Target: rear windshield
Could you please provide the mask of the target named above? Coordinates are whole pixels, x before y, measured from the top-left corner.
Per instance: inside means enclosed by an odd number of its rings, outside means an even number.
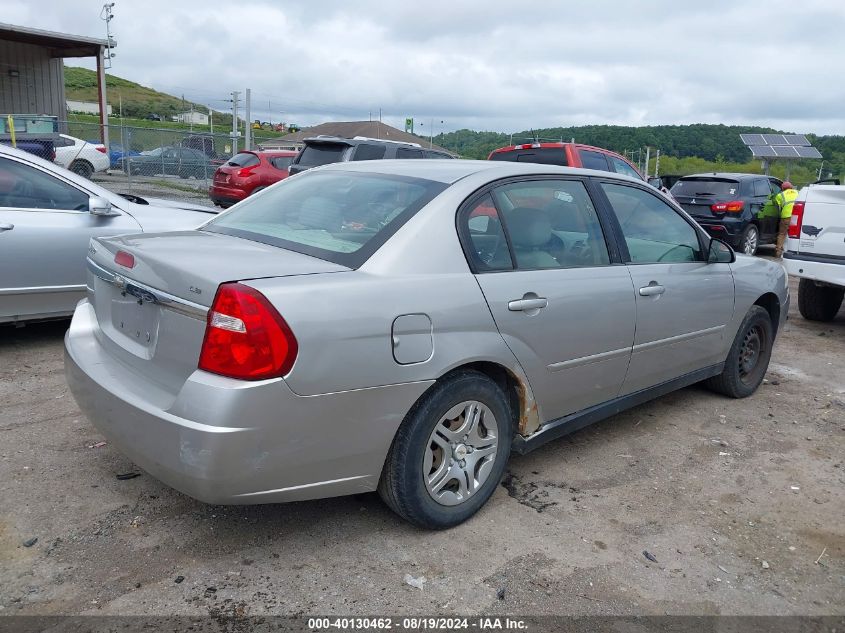
[[[420,209],[446,188],[446,184],[428,180],[380,174],[345,172],[306,172],[265,191],[262,195],[248,198],[230,211],[221,214],[205,226],[203,230],[231,235],[292,250],[353,268],[359,267],[397,230]]]
[[[707,197],[737,195],[739,191],[740,185],[738,181],[734,180],[718,178],[683,178],[675,183],[670,190],[671,194],[683,196],[703,196]]]
[[[242,152],[237,154],[227,161],[226,165],[230,166],[245,167],[253,166],[259,164],[259,158],[255,154],[247,152]]]
[[[320,144],[306,145],[299,155],[297,163],[300,165],[311,167],[340,162],[344,151],[349,147],[344,144],[340,144],[318,143]]]
[[[566,152],[561,148],[531,148],[531,149],[507,151],[494,153],[490,156],[490,160],[499,161],[522,162],[567,166]]]

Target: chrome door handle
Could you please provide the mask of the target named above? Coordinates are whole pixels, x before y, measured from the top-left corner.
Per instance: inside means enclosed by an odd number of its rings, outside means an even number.
[[[639,296],[653,296],[662,295],[665,291],[665,287],[654,282],[650,282],[648,286],[643,287],[639,289]]]
[[[6,231],[14,229],[14,224],[8,223],[0,223],[0,231]]]
[[[548,305],[547,299],[538,297],[539,298],[525,298],[517,300],[513,300],[508,303],[508,309],[511,311],[525,311],[536,310],[544,308]]]

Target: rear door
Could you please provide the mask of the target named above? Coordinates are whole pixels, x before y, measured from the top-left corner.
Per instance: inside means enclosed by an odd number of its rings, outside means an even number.
[[[754,178],[750,183],[749,203],[753,218],[756,218],[761,235],[766,238],[771,239],[775,237],[777,233],[780,218],[772,214],[763,215],[763,211],[766,204],[770,197],[780,189],[774,190],[774,184],[766,177]]]
[[[89,194],[74,184],[48,172],[8,157],[0,157],[0,320],[46,317],[70,313],[85,291],[86,268],[85,263],[89,240],[94,236],[103,236],[140,231],[140,227],[131,216],[122,213],[113,217],[94,216],[88,210]]]
[[[635,305],[631,278],[613,246],[609,250],[605,231],[583,180],[546,179],[516,180],[495,187],[470,201],[461,211],[459,225],[465,250],[501,335],[526,372],[539,403],[542,420],[554,419],[614,398],[620,390],[629,361],[634,334]]]
[[[726,328],[734,310],[734,282],[729,264],[711,264],[706,261],[708,240],[684,217],[658,195],[633,184],[603,181],[600,186],[612,208],[623,239],[621,243],[636,293],[636,332],[630,365],[622,393],[629,394],[721,362]]]

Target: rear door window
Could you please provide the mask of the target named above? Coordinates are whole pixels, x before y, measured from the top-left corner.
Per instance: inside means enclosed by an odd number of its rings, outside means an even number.
[[[286,156],[284,157],[275,157],[270,160],[271,165],[277,169],[282,170],[286,170],[290,165],[294,157]]]
[[[396,156],[397,159],[423,159],[424,157],[422,150],[410,148],[401,147],[397,149]]]
[[[579,149],[579,154],[583,168],[605,171],[612,171],[609,167],[605,155],[602,153],[589,150]]]
[[[765,179],[756,179],[754,182],[753,195],[757,197],[767,197],[771,193],[769,180]]]
[[[299,155],[298,164],[303,166],[310,167],[318,166],[342,161],[345,152],[350,146],[338,143],[315,143],[306,145]]]
[[[452,156],[446,153],[429,150],[424,151],[424,157],[427,159],[452,159]]]
[[[356,161],[371,160],[379,160],[384,158],[386,147],[383,145],[379,145],[363,143],[356,147],[352,160]]]
[[[625,161],[614,156],[607,156],[616,172],[625,175],[641,180],[642,180],[641,175],[630,165]]]

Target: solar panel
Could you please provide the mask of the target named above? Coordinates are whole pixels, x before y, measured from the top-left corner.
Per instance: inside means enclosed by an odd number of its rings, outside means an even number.
[[[779,145],[777,146],[772,146],[772,148],[775,152],[776,156],[780,158],[798,157],[797,148],[791,146],[785,145]]]
[[[766,145],[763,135],[759,134],[740,134],[741,139],[745,145],[750,146],[761,146]]]
[[[752,152],[753,157],[758,157],[762,158],[771,157],[776,157],[774,150],[771,146],[765,145],[761,145],[757,146],[750,146],[749,148]]]
[[[815,158],[819,159],[823,157],[821,154],[816,148],[809,146],[804,147],[797,147],[795,148],[800,158]]]
[[[808,140],[805,135],[783,135],[789,145],[798,146],[811,146],[811,144]]]
[[[775,134],[762,134],[765,144],[770,145],[788,145],[787,141],[783,135]]]

